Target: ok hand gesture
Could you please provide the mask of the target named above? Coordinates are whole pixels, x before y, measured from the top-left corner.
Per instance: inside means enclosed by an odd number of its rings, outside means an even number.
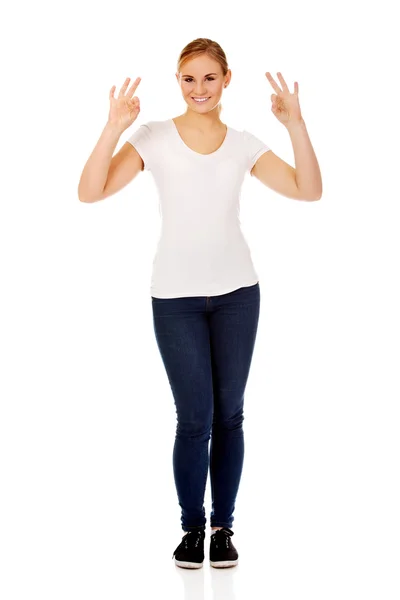
[[[297,82],[294,83],[294,94],[291,93],[281,73],[279,71],[277,74],[281,84],[282,90],[268,71],[264,74],[277,94],[271,94],[272,107],[271,110],[275,116],[283,125],[287,126],[302,121],[302,117],[298,97],[298,93],[299,87]]]

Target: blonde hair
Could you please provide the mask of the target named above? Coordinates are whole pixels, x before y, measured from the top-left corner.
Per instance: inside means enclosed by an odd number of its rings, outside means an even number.
[[[217,61],[220,64],[222,71],[224,77],[227,73],[229,68],[226,56],[224,51],[220,45],[217,42],[207,38],[197,38],[186,45],[180,53],[177,63],[177,68],[178,72],[181,72],[183,64],[189,60],[206,53],[211,58]],[[219,113],[221,112],[222,106],[220,103],[219,108]]]

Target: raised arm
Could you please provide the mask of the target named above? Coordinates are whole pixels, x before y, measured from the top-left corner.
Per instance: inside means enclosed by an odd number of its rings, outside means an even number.
[[[113,156],[117,144],[121,135],[136,119],[140,111],[140,102],[138,97],[132,97],[140,81],[139,76],[126,93],[130,79],[127,78],[119,93],[118,97],[114,98],[115,85],[110,89],[110,109],[108,121],[82,172],[78,187],[78,196],[80,201],[89,203],[101,200],[117,192],[130,182],[143,168],[143,160],[131,144],[125,143],[117,154]]]

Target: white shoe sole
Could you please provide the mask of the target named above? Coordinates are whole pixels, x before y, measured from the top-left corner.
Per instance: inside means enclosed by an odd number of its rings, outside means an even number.
[[[197,569],[203,567],[203,563],[196,563],[184,561],[179,561],[175,559],[175,563],[178,567],[190,569]]]
[[[210,565],[215,568],[226,568],[236,566],[238,563],[238,559],[234,561],[215,561],[217,562],[210,561]]]

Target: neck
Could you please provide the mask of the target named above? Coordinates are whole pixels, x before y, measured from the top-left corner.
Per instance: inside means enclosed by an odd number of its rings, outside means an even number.
[[[220,102],[213,110],[203,114],[197,112],[188,107],[185,113],[179,117],[184,121],[184,123],[192,127],[200,130],[207,131],[213,130],[220,127],[222,124],[220,117],[222,107]]]

